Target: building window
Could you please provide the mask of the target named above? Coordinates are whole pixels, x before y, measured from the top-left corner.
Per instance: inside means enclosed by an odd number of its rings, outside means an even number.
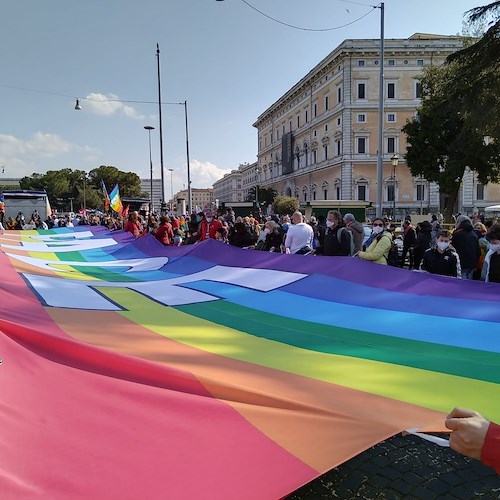
[[[328,132],[328,124],[325,124],[324,127],[324,132]]]
[[[422,96],[422,86],[421,82],[415,82],[415,98],[420,99]]]
[[[341,119],[339,116],[337,119],[337,126],[339,126],[340,128],[341,124]]]
[[[313,137],[317,137],[317,130],[314,130],[313,133]]]
[[[367,186],[362,184],[358,185],[357,184],[356,190],[357,188],[357,200],[360,201],[366,201],[367,199]]]
[[[388,66],[395,66],[395,60],[393,59],[389,59],[388,62]]]
[[[478,182],[476,185],[476,200],[484,200],[485,198],[485,186],[482,184]]]
[[[358,67],[361,67],[365,66],[365,60],[358,60]]]
[[[357,88],[357,98],[360,99],[365,99],[366,97],[366,84],[364,83],[358,83]]]
[[[390,180],[388,184],[386,186],[386,194],[387,200],[385,201],[393,202],[395,199],[395,183],[392,181],[394,180]]]
[[[324,151],[324,160],[327,160],[328,158],[328,145],[324,145],[323,147]]]
[[[341,155],[341,142],[342,141],[338,140],[335,142],[336,146],[336,155],[339,156]]]
[[[314,103],[313,106],[313,117],[317,117],[317,103]]]
[[[394,137],[388,137],[387,140],[387,153],[395,153],[396,149],[396,138]]]
[[[289,130],[291,133],[292,129],[292,122],[293,121],[289,120]]]
[[[325,111],[328,111],[329,109],[329,96],[327,95],[325,95],[324,100],[325,107]]]
[[[388,113],[387,116],[387,122],[394,122],[396,121],[396,117],[395,113]]]
[[[390,99],[394,99],[396,95],[396,84],[392,82],[388,82],[390,83],[387,83],[387,98]]]
[[[340,103],[342,102],[342,92],[341,87],[338,87],[337,90],[337,102]]]
[[[304,191],[303,195],[304,199],[304,202],[307,202],[307,191]]]
[[[357,153],[360,154],[366,154],[367,149],[366,145],[367,139],[364,137],[358,137],[356,143],[357,149]]]
[[[424,201],[425,199],[425,185],[423,184],[417,184],[416,187],[416,200],[419,201]]]
[[[323,194],[324,200],[327,200],[328,198],[328,190],[325,186],[323,189]]]
[[[304,150],[305,162],[305,166],[308,166],[309,152],[308,148],[308,144],[306,143],[304,143]]]
[[[365,123],[366,121],[366,115],[364,114],[358,114],[357,117],[357,122],[360,123]]]
[[[305,109],[305,123],[309,122],[308,121],[308,111],[309,110]]]
[[[336,199],[339,200],[341,199],[341,190],[340,183],[338,183],[335,188],[336,192]]]
[[[424,64],[424,60],[422,59],[417,59],[416,63],[418,67],[419,66],[423,66]]]
[[[312,153],[312,158],[313,164],[316,164],[317,162],[317,150],[313,150]]]
[[[300,115],[297,115],[297,128],[301,127],[300,126]]]

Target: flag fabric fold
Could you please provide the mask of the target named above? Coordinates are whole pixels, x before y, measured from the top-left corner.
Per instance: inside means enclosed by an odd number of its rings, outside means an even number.
[[[243,250],[211,241],[192,246],[164,247],[149,235],[137,240],[126,232],[81,226],[44,231],[9,231],[0,236],[0,358],[1,420],[4,450],[0,457],[0,490],[3,498],[41,497],[60,498],[280,498],[373,445],[405,429],[429,424],[441,429],[446,412],[457,406],[472,407],[493,420],[500,420],[500,286],[421,274],[347,258],[307,257]]]

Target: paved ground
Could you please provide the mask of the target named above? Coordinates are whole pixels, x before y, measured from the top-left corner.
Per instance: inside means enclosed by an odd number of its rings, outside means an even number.
[[[459,455],[448,448],[443,448],[413,436],[404,436],[398,435],[375,446],[317,479],[288,496],[286,500],[304,500],[336,498],[341,499],[427,500],[438,499],[442,500],[469,499],[500,499],[500,477],[492,469],[482,466],[479,462]]]

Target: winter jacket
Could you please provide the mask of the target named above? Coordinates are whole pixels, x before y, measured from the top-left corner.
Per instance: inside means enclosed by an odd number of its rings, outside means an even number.
[[[377,237],[373,240],[365,251],[361,251],[356,255],[360,258],[365,260],[372,261],[379,264],[387,265],[387,261],[388,255],[392,245],[392,235],[388,232],[384,232],[380,234],[382,235]]]
[[[364,237],[364,228],[362,223],[358,221],[354,221],[346,227],[351,233],[353,238],[354,244],[354,252],[359,252],[362,248]]]
[[[463,270],[472,270],[476,269],[481,253],[477,236],[474,232],[471,222],[465,219],[460,225],[452,234],[451,243],[456,250],[460,258],[461,266]]]
[[[338,225],[332,228],[328,228],[325,234],[323,249],[323,255],[328,256],[349,256],[351,249],[350,235],[348,230],[342,225]],[[340,237],[340,243],[339,240],[339,235]]]
[[[487,282],[500,282],[500,255],[492,250],[489,250],[485,258],[482,269],[481,279]]]
[[[421,270],[434,274],[456,277],[460,277],[461,275],[460,259],[456,251],[451,247],[448,248],[442,253],[435,247],[426,250],[424,254],[420,267]]]

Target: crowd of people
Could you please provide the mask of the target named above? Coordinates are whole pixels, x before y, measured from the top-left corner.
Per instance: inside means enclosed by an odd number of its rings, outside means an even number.
[[[308,221],[300,211],[280,217],[276,215],[237,217],[232,209],[228,208],[224,215],[208,210],[184,216],[174,215],[155,215],[143,216],[136,211],[130,212],[127,217],[102,213],[53,215],[43,221],[35,209],[28,220],[20,211],[15,219],[11,217],[5,221],[0,210],[0,229],[51,229],[55,227],[74,227],[78,225],[100,225],[112,230],[125,229],[137,238],[149,233],[165,245],[195,244],[211,238],[241,248],[271,252],[303,255],[350,256],[379,264],[403,267],[413,270],[465,279],[471,279],[500,283],[500,221],[485,222],[478,217],[471,218],[465,215],[457,215],[453,229],[444,229],[441,216],[436,215],[413,226],[410,216],[406,217],[400,229],[385,218],[377,218],[363,223],[357,220],[352,213],[342,214],[335,210],[329,210],[326,216],[311,216]]]

